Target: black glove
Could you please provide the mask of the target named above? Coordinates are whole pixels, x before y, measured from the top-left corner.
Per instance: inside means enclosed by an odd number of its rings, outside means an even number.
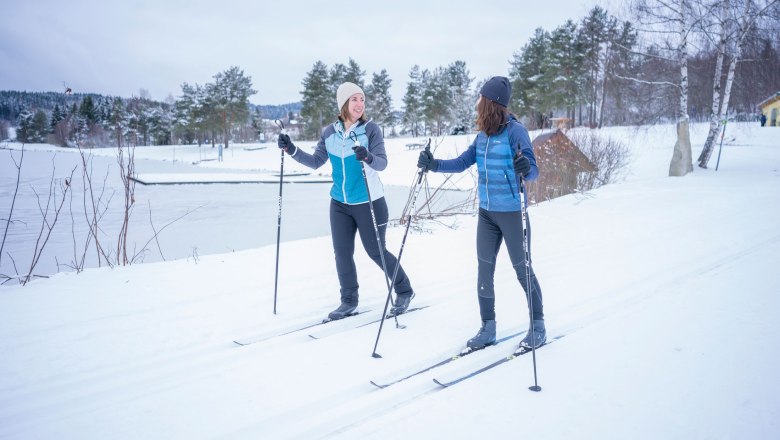
[[[434,158],[432,153],[428,149],[424,149],[420,154],[418,160],[417,167],[423,169],[423,171],[431,171],[435,172],[438,168],[438,162]]]
[[[277,142],[278,147],[283,150],[289,154],[290,152],[295,150],[295,146],[288,135],[280,132]]]
[[[525,178],[530,174],[531,168],[530,160],[521,154],[518,154],[514,159],[513,163],[514,167],[515,173]]]
[[[373,160],[373,156],[365,147],[357,145],[352,148],[355,153],[356,159],[359,161],[363,161],[370,164]]]

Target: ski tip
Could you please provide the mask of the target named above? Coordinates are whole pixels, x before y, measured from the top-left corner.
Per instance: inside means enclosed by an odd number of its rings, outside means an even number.
[[[435,379],[434,377],[433,382],[440,386],[444,388],[448,387],[448,384],[441,382],[437,379]]]
[[[308,334],[308,337],[315,340],[320,339],[316,336],[311,334]]]
[[[377,383],[372,380],[371,379],[370,383],[380,389],[383,389],[387,387],[387,385],[381,385]]]
[[[237,341],[238,340],[234,340],[233,343],[239,346],[244,346],[247,344]]]

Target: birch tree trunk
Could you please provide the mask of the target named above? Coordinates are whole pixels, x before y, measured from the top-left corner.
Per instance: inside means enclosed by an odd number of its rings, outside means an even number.
[[[727,11],[729,7],[729,0],[725,0],[721,5],[720,24],[720,30],[714,76],[712,102],[709,131],[703,148],[697,161],[700,167],[705,168],[708,160],[714,148],[715,140],[720,129],[720,124],[723,119],[720,115],[721,103],[721,83],[722,69],[726,47],[727,35]]]
[[[610,72],[612,53],[612,46],[611,42],[609,42],[606,49],[605,62],[604,72],[603,77],[601,91],[601,98],[599,106],[598,119],[598,128],[601,129],[603,124],[603,119],[606,97],[607,81],[610,76]]]
[[[754,9],[752,0],[749,0],[744,3],[744,9],[740,15],[738,30],[734,42],[734,52],[729,65],[724,91],[723,101],[720,107],[719,118],[719,122],[724,121],[727,116],[731,89],[734,82],[736,71],[736,66],[741,57],[743,47],[747,36],[754,25],[757,21],[771,10],[778,2],[775,0],[767,2],[761,7]],[[699,167],[706,168],[709,160],[714,149],[714,141],[712,145],[708,150],[702,152],[702,157],[699,163]]]
[[[687,112],[688,100],[688,10],[687,0],[679,0],[679,14],[680,14],[678,26],[679,38],[678,53],[680,65],[680,102],[679,115],[677,125],[677,138],[669,170],[669,176],[683,176],[693,171],[692,160],[692,153],[690,140],[689,121],[689,117]]]

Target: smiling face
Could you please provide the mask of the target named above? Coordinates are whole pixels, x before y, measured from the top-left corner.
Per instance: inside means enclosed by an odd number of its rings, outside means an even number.
[[[355,94],[351,95],[347,102],[347,111],[349,120],[353,122],[358,120],[363,114],[365,110],[365,99],[364,95],[360,93]]]

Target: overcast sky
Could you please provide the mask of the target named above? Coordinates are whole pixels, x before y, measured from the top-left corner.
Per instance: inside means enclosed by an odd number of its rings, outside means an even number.
[[[3,22],[0,31],[0,90],[61,91],[64,83],[75,92],[90,92],[128,97],[146,88],[155,100],[180,96],[182,82],[204,84],[216,74],[235,64],[251,77],[256,94],[249,99],[254,104],[279,104],[300,101],[303,78],[318,59],[330,66],[353,59],[366,71],[365,81],[369,84],[372,74],[386,68],[393,82],[393,105],[399,108],[412,65],[431,70],[463,59],[476,82],[494,75],[507,75],[512,55],[523,47],[538,26],[550,31],[570,19],[580,21],[596,3],[608,8],[614,1],[602,0],[512,1],[508,0],[450,1],[394,0],[379,2],[283,1],[269,2],[250,0],[213,2],[198,0],[158,0],[113,2],[104,0],[5,0],[2,7]]]

